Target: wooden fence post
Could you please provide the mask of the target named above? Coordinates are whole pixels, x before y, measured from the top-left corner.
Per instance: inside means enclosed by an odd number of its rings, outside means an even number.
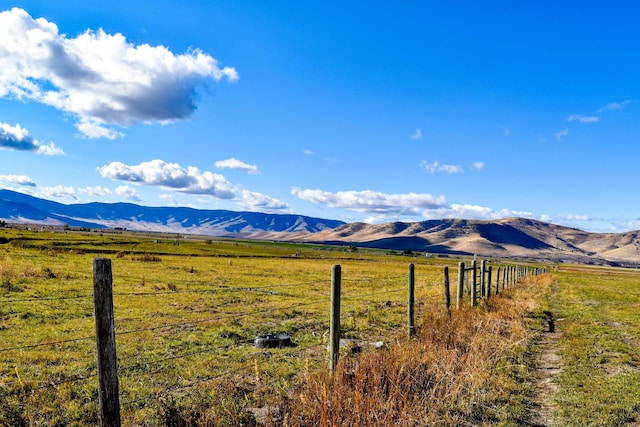
[[[476,305],[477,295],[476,296],[477,288],[477,261],[474,259],[472,262],[472,276],[471,297],[471,305],[474,306]]]
[[[456,309],[459,309],[461,307],[464,291],[464,285],[465,267],[465,263],[463,262],[459,262],[458,273],[457,299],[456,304]]]
[[[100,411],[99,417],[102,427],[121,427],[118,377],[113,304],[111,260],[106,258],[96,258],[93,263],[94,293],[94,310],[96,331],[97,353],[97,369],[99,381],[99,388],[98,392]]]
[[[444,295],[446,312],[448,317],[451,318],[451,304],[450,287],[449,274],[449,270],[448,266],[445,266],[444,269]]]
[[[487,293],[486,286],[485,274],[486,268],[486,260],[481,260],[480,265],[480,294],[481,298],[486,297]]]
[[[331,302],[330,325],[330,362],[329,367],[331,372],[333,373],[337,366],[339,354],[340,334],[340,305],[341,283],[341,265],[333,265],[332,269],[331,284]]]
[[[489,266],[487,270],[486,290],[486,297],[488,300],[491,296],[492,268],[492,266]]]
[[[413,263],[410,263],[408,267],[408,335],[413,337],[415,330],[415,313],[414,309],[415,307],[415,267]]]
[[[498,295],[500,290],[500,280],[501,266],[498,266],[496,274],[496,285],[495,294]]]

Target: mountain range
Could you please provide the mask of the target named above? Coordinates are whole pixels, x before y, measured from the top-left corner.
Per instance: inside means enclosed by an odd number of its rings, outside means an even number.
[[[343,225],[343,221],[314,218],[300,215],[286,214],[270,214],[254,212],[239,212],[224,210],[206,210],[183,207],[147,207],[129,203],[111,203],[63,204],[8,190],[0,190],[0,219],[10,223],[34,223],[43,225],[91,228],[119,228],[136,231],[146,231],[220,236],[238,233],[250,233],[258,231],[285,232],[315,232]]]
[[[634,267],[640,266],[640,230],[621,233],[594,233],[526,218],[507,218],[491,221],[456,219],[431,220],[411,223],[397,222],[373,225],[362,223],[351,223],[314,233],[291,233],[286,237],[289,241],[345,244],[372,248],[419,251],[431,254],[477,255],[487,257],[508,258],[604,265],[616,265]],[[278,238],[272,233],[262,233],[261,238]]]
[[[270,214],[254,212],[239,212],[224,210],[205,210],[182,207],[148,207],[127,203],[110,203],[62,204],[7,190],[0,190],[0,219],[10,223],[33,223],[45,225],[91,228],[122,228],[134,231],[148,231],[312,243],[343,245],[434,254],[474,255],[489,257],[527,259],[544,261],[640,267],[640,230],[621,233],[592,233],[572,228],[524,218],[509,218],[491,221],[456,219],[446,219],[407,223],[397,222],[381,224],[351,223],[292,214]]]

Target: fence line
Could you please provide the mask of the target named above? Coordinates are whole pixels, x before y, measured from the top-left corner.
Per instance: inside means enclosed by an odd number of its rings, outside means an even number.
[[[167,292],[113,293],[109,259],[95,259],[94,264],[94,300],[96,328],[96,337],[84,337],[5,348],[0,348],[0,352],[4,352],[96,339],[98,358],[98,373],[90,373],[36,387],[30,386],[29,390],[55,388],[62,384],[84,381],[99,376],[99,399],[101,419],[105,420],[102,425],[120,426],[118,379],[117,355],[115,349],[115,330],[112,325],[109,333],[113,333],[112,344],[105,349],[101,347],[105,327],[97,325],[99,320],[116,321],[113,312],[113,298],[132,296],[144,297],[180,293],[214,293],[218,290],[239,291],[268,291],[274,289],[307,285],[326,285],[325,281],[314,281],[242,288],[238,287],[213,285],[217,288],[193,289]],[[456,288],[456,308],[460,308],[466,299],[463,294],[467,293],[472,306],[477,304],[478,299],[488,298],[509,288],[529,275],[547,273],[546,269],[509,265],[497,265],[495,278],[492,267],[484,259],[478,264],[475,260],[469,265],[461,261],[458,266],[458,280]],[[389,281],[407,277],[408,287],[381,291],[363,295],[341,295],[342,273],[339,265],[333,265],[332,272],[331,290],[330,343],[329,368],[333,371],[339,362],[340,338],[340,301],[358,301],[376,296],[407,293],[407,327],[409,337],[415,333],[415,266],[411,262],[407,276],[369,277],[347,280],[350,284],[371,281]],[[326,299],[284,307],[268,308],[248,313],[228,312],[216,313],[214,317],[203,319],[129,330],[117,333],[122,335],[176,328],[245,317],[296,309],[326,303]],[[209,344],[204,349],[144,361],[120,367],[120,372],[132,372],[146,365],[159,365],[166,362],[216,352],[219,348]],[[442,286],[442,294],[423,298],[422,301],[440,299],[448,316],[452,316],[451,286],[448,266],[444,266],[442,285],[430,283],[417,288],[426,289]],[[205,377],[191,382],[189,385],[174,387],[171,392],[223,377],[244,369],[244,364],[242,369]],[[98,306],[106,303],[98,301],[98,294],[104,291],[103,287],[110,287],[111,308],[106,300],[107,313],[98,312]],[[31,298],[20,300],[0,300],[6,302],[43,301],[88,298],[83,295],[49,298]],[[113,361],[112,372],[107,374],[107,379],[103,379],[105,369],[100,362],[101,356]],[[103,393],[104,381],[117,388]],[[300,352],[318,345],[313,345],[299,349]],[[104,351],[113,353],[100,356]],[[132,401],[124,403],[128,406]]]

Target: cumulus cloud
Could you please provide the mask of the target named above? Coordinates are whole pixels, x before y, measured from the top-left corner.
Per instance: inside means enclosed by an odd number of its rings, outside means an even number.
[[[505,209],[497,210],[487,207],[477,205],[465,204],[452,204],[447,206],[436,209],[428,210],[423,212],[423,217],[427,219],[456,218],[486,220],[492,220],[511,217],[531,217],[533,213]]]
[[[78,190],[79,193],[84,194],[92,198],[95,197],[108,197],[112,196],[111,190],[105,187],[99,186],[80,188]]]
[[[463,168],[458,165],[453,165],[441,164],[437,161],[433,162],[421,161],[420,166],[430,173],[444,172],[445,173],[459,173],[463,172]]]
[[[116,138],[122,134],[108,126],[112,125],[124,127],[137,122],[150,123],[166,123],[190,117],[196,109],[197,97],[196,89],[201,84],[224,79],[235,81],[239,76],[234,68],[220,66],[217,60],[197,49],[176,55],[164,46],[133,45],[121,34],[108,34],[101,29],[89,30],[75,37],[69,37],[59,32],[57,25],[43,18],[33,19],[24,9],[14,8],[0,14],[0,96],[39,102],[74,115],[77,119],[77,129],[87,138]]]
[[[487,207],[468,204],[448,204],[444,196],[435,197],[429,194],[388,194],[370,191],[345,191],[333,193],[319,190],[292,188],[292,194],[303,200],[333,208],[339,208],[369,215],[364,222],[375,223],[403,220],[415,221],[432,219],[453,218],[488,220],[518,216],[523,217],[532,217],[532,213],[505,209],[497,210]]]
[[[18,124],[12,126],[6,123],[0,123],[0,148],[4,148],[21,151],[30,151],[36,154],[49,155],[63,155],[64,151],[53,144],[44,145],[40,142],[32,137],[27,129],[23,128]]]
[[[332,208],[341,208],[368,214],[401,215],[408,216],[418,214],[423,210],[434,209],[447,206],[446,199],[442,196],[436,197],[430,194],[418,194],[414,193],[402,194],[388,194],[369,190],[359,191],[342,191],[333,193],[315,189],[302,189],[295,187],[291,189],[292,194],[301,199],[317,204],[325,205]]]
[[[14,185],[31,187],[35,187],[38,185],[31,178],[25,175],[0,175],[0,184],[9,185]]]
[[[410,138],[414,140],[418,140],[422,138],[422,133],[421,129],[416,129],[414,133],[411,136],[410,134]]]
[[[140,202],[141,200],[135,189],[127,185],[122,185],[124,186],[118,186],[115,191],[117,192],[115,193],[121,197],[122,197],[126,200],[134,202]]]
[[[246,190],[242,190],[240,194],[240,198],[237,202],[237,205],[242,209],[250,211],[280,211],[288,209],[288,205],[276,199],[260,193],[258,192],[253,192]]]
[[[76,195],[76,188],[69,186],[58,185],[51,187],[39,187],[39,197],[50,198],[54,198],[66,200],[71,201],[76,201],[79,199]]]
[[[576,121],[580,123],[592,123],[597,122],[601,119],[597,116],[588,116],[576,114],[573,114],[569,116],[568,121],[572,122]]]
[[[232,199],[235,195],[233,186],[224,176],[207,171],[201,171],[196,167],[190,166],[185,168],[175,163],[168,163],[161,160],[154,160],[131,166],[116,161],[97,169],[101,176],[115,180],[161,187],[171,189],[182,193],[207,195],[222,199]]]
[[[229,159],[215,162],[215,167],[222,169],[237,169],[246,170],[250,174],[259,174],[260,172],[256,165],[250,165],[246,163],[234,158]]]

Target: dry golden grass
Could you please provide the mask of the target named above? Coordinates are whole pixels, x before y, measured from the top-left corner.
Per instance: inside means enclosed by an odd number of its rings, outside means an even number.
[[[515,291],[481,302],[480,306],[473,308],[466,307],[454,312],[451,319],[441,310],[431,308],[416,338],[383,351],[368,352],[354,359],[342,360],[333,376],[324,370],[309,375],[305,383],[287,403],[283,420],[272,420],[274,425],[301,426],[369,426],[392,425],[396,426],[518,424],[526,415],[526,397],[530,392],[526,379],[529,372],[526,354],[536,336],[527,325],[535,306],[530,297],[534,293],[539,293],[551,282],[548,276],[528,279],[526,284]]]

